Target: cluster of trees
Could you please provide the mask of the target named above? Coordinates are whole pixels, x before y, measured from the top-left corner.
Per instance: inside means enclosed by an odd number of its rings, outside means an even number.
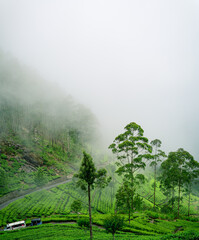
[[[125,132],[117,136],[113,142],[109,147],[117,157],[117,161],[116,163],[117,167],[116,173],[122,177],[123,181],[116,194],[117,206],[118,210],[128,211],[129,219],[129,223],[134,210],[139,208],[142,200],[137,191],[138,187],[145,182],[145,175],[139,171],[145,169],[147,162],[149,162],[151,167],[153,167],[154,175],[154,182],[153,186],[154,188],[153,199],[154,209],[156,206],[156,197],[157,175],[157,167],[160,166],[159,170],[160,173],[158,178],[161,184],[160,186],[164,193],[168,198],[168,204],[172,203],[172,210],[174,210],[174,202],[177,201],[177,214],[179,217],[180,207],[180,202],[182,199],[182,191],[186,190],[189,196],[188,216],[190,212],[190,196],[193,182],[199,177],[199,163],[194,160],[193,156],[183,149],[179,149],[175,152],[170,152],[168,156],[160,149],[161,145],[161,141],[157,139],[150,142],[144,135],[144,130],[136,123],[132,122],[125,127]],[[176,197],[175,193],[177,189],[178,193]]]
[[[166,196],[168,197],[168,203],[172,204],[172,210],[174,210],[174,202],[177,201],[177,216],[179,216],[180,202],[182,199],[182,190],[185,190],[189,196],[188,216],[190,212],[190,197],[193,183],[199,176],[199,163],[194,160],[193,156],[183,149],[181,148],[174,152],[170,152],[168,156],[161,150],[161,141],[157,139],[150,142],[144,135],[144,130],[138,124],[131,122],[124,128],[125,132],[117,136],[113,142],[109,147],[112,151],[117,156],[117,160],[116,164],[117,168],[116,173],[122,177],[122,183],[116,194],[116,210],[120,210],[128,212],[128,216],[129,224],[135,209],[139,209],[142,202],[142,199],[138,193],[137,189],[145,182],[145,175],[139,170],[144,170],[148,161],[153,170],[154,174],[153,193],[153,198],[154,210],[156,207],[156,194],[157,180],[159,180],[161,188]],[[92,230],[91,199],[90,197],[91,190],[96,187],[104,188],[111,181],[111,177],[107,177],[107,171],[104,169],[96,170],[94,163],[91,156],[85,152],[83,152],[83,159],[78,173],[73,176],[78,179],[77,184],[81,189],[85,190],[88,194],[89,223],[90,231],[90,239],[93,239]],[[107,218],[104,223],[105,229],[113,234],[113,240],[115,234],[123,225],[124,220],[118,215],[114,214]],[[71,208],[76,212],[81,209],[81,202],[76,201],[72,204]],[[159,176],[157,179],[157,171],[159,169]],[[178,193],[175,197],[176,189]]]
[[[161,186],[164,192],[164,194],[168,196],[170,200],[172,206],[170,210],[174,211],[174,204],[177,200],[177,214],[179,217],[180,207],[180,203],[182,199],[182,192],[185,191],[188,196],[188,217],[190,214],[190,209],[192,186],[194,182],[199,176],[199,164],[198,162],[194,160],[193,156],[188,152],[181,148],[174,152],[170,152],[167,158],[161,165],[161,171],[160,180]],[[176,195],[176,191],[177,189],[177,193]]]

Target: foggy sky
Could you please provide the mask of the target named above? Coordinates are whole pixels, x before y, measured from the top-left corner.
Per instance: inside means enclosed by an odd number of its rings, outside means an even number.
[[[158,138],[163,142],[162,149],[167,152],[176,150],[181,147],[190,152],[199,161],[199,149],[198,145],[199,135],[199,96],[198,92],[199,82],[199,43],[199,0],[80,0],[0,0],[0,49],[10,53],[22,63],[27,65],[34,69],[48,81],[55,82],[65,90],[67,94],[73,95],[77,100],[90,108],[97,117],[100,123],[105,142],[108,146],[118,134],[122,132],[125,125],[132,121],[142,126],[145,132],[145,136],[151,140]]]

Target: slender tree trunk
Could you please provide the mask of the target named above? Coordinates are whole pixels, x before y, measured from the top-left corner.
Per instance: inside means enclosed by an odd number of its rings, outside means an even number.
[[[189,191],[189,195],[188,208],[188,218],[190,215],[190,193]]]
[[[111,208],[113,205],[113,201],[115,194],[115,180],[113,176],[112,181],[111,194]]]
[[[131,171],[131,182],[132,186],[130,187],[132,187],[131,196],[129,204],[130,206],[130,210],[132,207],[132,219],[133,217],[133,213],[134,209],[133,211],[134,205],[134,192],[135,194],[134,189],[134,169],[132,166]],[[133,164],[133,156],[131,159],[131,164]],[[129,225],[130,223],[130,217],[129,219]]]
[[[131,212],[131,205],[129,203],[129,215],[128,213],[129,217],[128,215],[129,220],[129,224],[130,224],[130,220]]]
[[[172,193],[172,212],[174,209],[174,188],[173,186]]]
[[[133,213],[134,213],[134,191],[133,191],[133,195],[132,195],[132,219],[133,219]],[[134,189],[133,189],[134,190]]]
[[[92,240],[93,239],[92,232],[92,223],[91,208],[91,203],[90,190],[90,186],[88,183],[88,193],[89,207],[89,214],[90,228],[90,239]]]
[[[181,183],[180,185],[181,182],[179,181],[178,195],[178,219],[179,217],[180,202],[180,197],[181,189],[181,185],[180,187]]]
[[[156,191],[156,166],[155,164],[154,173],[154,210],[155,208],[155,199],[156,195],[155,197]]]
[[[111,186],[111,209],[113,205],[113,188]]]
[[[188,207],[188,218],[190,215],[190,209],[191,195],[191,185],[189,189],[189,194]]]
[[[115,240],[115,234],[113,234],[113,240]]]

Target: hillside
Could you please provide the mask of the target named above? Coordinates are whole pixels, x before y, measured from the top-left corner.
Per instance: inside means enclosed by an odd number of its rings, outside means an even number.
[[[54,188],[33,193],[8,205],[0,211],[0,226],[4,226],[8,222],[19,221],[17,220],[24,219],[28,220],[33,217],[42,217],[43,220],[50,218],[53,222],[56,219],[62,221],[67,218],[66,216],[71,213],[71,205],[73,201],[79,199],[82,203],[82,208],[81,213],[86,215],[88,210],[87,201],[87,194],[76,186],[72,179],[70,182],[58,186]],[[115,194],[121,183],[121,178],[116,175],[113,171],[113,165],[109,165],[107,168],[109,176],[112,176],[112,181],[104,190],[97,189],[92,192],[92,208],[94,213],[104,215],[114,213],[115,209]],[[164,210],[167,200],[158,187],[157,190],[157,212],[150,212],[153,211],[153,190],[152,186],[153,178],[148,176],[145,185],[141,186],[138,193],[143,197],[143,201],[140,207],[136,209],[136,212],[142,211],[147,212],[150,218],[158,218],[175,220],[176,215],[174,212],[170,212]],[[191,215],[198,217],[199,198],[193,195],[191,197]],[[182,218],[189,219],[187,216],[188,198],[184,195],[180,213]],[[136,217],[136,213],[132,217]]]
[[[20,65],[17,61],[0,52],[0,143],[0,196],[15,190],[31,188],[68,174],[72,171],[74,171],[75,165],[81,159],[82,149],[85,148],[96,139],[97,127],[97,122],[95,117],[90,110],[76,102],[71,96],[67,95],[58,87],[48,83],[25,66]]]
[[[21,66],[17,61],[0,53],[0,60],[0,178],[0,196],[3,203],[10,192],[14,194],[21,192],[23,197],[9,204],[4,205],[0,211],[0,228],[9,223],[24,219],[29,226],[31,219],[40,217],[45,225],[39,227],[23,229],[18,232],[0,232],[2,239],[20,238],[29,239],[34,235],[39,239],[48,239],[49,235],[56,239],[55,235],[59,234],[59,239],[78,239],[84,235],[87,240],[89,235],[77,225],[78,219],[88,219],[88,194],[78,188],[74,178],[63,184],[45,189],[40,189],[43,185],[60,179],[64,176],[71,176],[79,170],[83,149],[90,151],[97,167],[105,167],[112,180],[104,189],[91,189],[91,206],[93,214],[93,222],[96,239],[113,239],[107,236],[103,227],[103,222],[106,217],[116,212],[124,217],[125,224],[122,231],[118,232],[118,239],[127,239],[141,235],[140,239],[169,239],[161,235],[175,234],[179,231],[195,231],[197,240],[198,234],[198,213],[199,205],[198,188],[194,185],[194,191],[188,196],[184,187],[181,197],[179,216],[177,216],[177,197],[171,209],[170,195],[164,195],[157,177],[155,210],[153,204],[154,174],[150,165],[150,157],[147,164],[135,174],[145,176],[145,181],[136,185],[136,196],[137,202],[132,208],[132,213],[128,214],[126,205],[120,206],[116,202],[116,194],[122,185],[122,176],[116,173],[117,166],[116,159],[96,150],[95,144],[98,138],[97,120],[90,110],[76,102],[72,97],[67,95],[58,87],[48,83],[25,66]],[[75,200],[79,200],[82,206],[78,216],[71,209],[71,205]],[[39,190],[29,194],[23,195],[27,189]],[[193,234],[184,232],[183,237],[189,236]],[[157,175],[162,174],[158,171],[160,165],[157,165]],[[57,223],[53,229],[51,223]],[[144,137],[145,143],[149,140]],[[125,196],[129,197],[128,191]],[[74,224],[72,227],[67,224]],[[143,160],[147,162],[147,157]],[[64,233],[65,229],[68,235]]]

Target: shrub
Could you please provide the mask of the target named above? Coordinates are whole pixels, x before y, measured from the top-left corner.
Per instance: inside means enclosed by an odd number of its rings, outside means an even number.
[[[115,214],[113,215],[112,215],[108,217],[104,220],[104,226],[106,230],[107,233],[112,233],[113,237],[114,240],[114,236],[117,231],[122,229],[122,228],[124,224],[124,218],[116,214]]]
[[[82,207],[82,204],[80,200],[74,200],[72,204],[71,205],[71,210],[75,212],[75,213],[79,213],[77,212],[81,211]]]

